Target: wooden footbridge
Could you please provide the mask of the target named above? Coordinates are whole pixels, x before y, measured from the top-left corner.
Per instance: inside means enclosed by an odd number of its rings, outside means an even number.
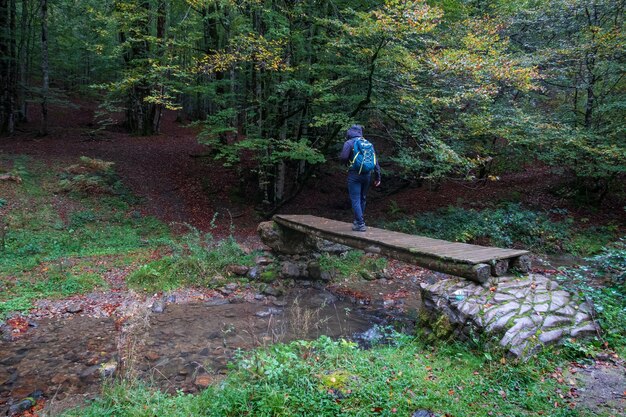
[[[356,248],[416,264],[432,270],[463,277],[481,283],[486,282],[490,276],[502,276],[512,267],[527,272],[530,268],[529,251],[496,248],[446,241],[370,227],[366,232],[351,231],[351,224],[310,215],[275,215],[272,220],[288,233],[285,229],[310,235]]]

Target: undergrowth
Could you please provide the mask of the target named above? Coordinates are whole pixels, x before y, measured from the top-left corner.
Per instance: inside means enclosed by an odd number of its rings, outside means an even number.
[[[557,279],[567,288],[578,293],[593,304],[596,317],[602,329],[602,339],[596,339],[596,348],[611,347],[617,350],[621,356],[626,355],[626,237],[606,247],[601,253],[586,260],[589,264],[575,268],[561,268]],[[569,347],[589,353],[589,347],[579,343],[571,343]]]
[[[105,284],[87,268],[68,267],[90,257],[127,254],[156,247],[170,241],[169,228],[154,218],[141,215],[132,204],[133,199],[120,183],[110,163],[86,158],[68,168],[57,165],[49,166],[32,161],[23,156],[4,157],[1,162],[12,162],[14,174],[21,176],[22,182],[0,182],[0,192],[4,202],[0,208],[2,235],[0,244],[0,318],[9,312],[26,310],[32,307],[32,299],[63,296],[86,292]],[[89,177],[100,178],[100,188],[85,187],[83,183],[67,180],[69,173]],[[103,187],[107,184],[112,187],[105,192]]]
[[[129,286],[147,291],[165,291],[187,286],[200,286],[209,287],[223,284],[221,275],[226,267],[233,264],[242,265],[254,265],[254,255],[245,253],[232,236],[220,241],[215,241],[210,233],[202,233],[195,229],[191,228],[191,232],[170,244],[171,254],[160,259],[144,265],[132,273],[127,279]]]
[[[522,247],[537,253],[568,253],[580,256],[588,256],[598,252],[606,244],[616,238],[617,226],[608,226],[583,229],[577,228],[573,219],[569,217],[562,221],[553,221],[547,213],[529,210],[516,203],[506,203],[499,207],[481,210],[465,209],[453,206],[434,212],[422,213],[414,217],[386,223],[383,227],[402,232],[427,236],[452,241],[483,244],[501,247]],[[558,216],[568,215],[562,210],[558,210]]]
[[[320,266],[323,271],[331,272],[335,275],[350,279],[357,279],[361,278],[370,279],[376,274],[384,269],[387,265],[387,259],[380,257],[375,257],[367,256],[363,251],[357,250],[351,250],[340,255],[334,255],[326,253],[322,254],[319,260]]]
[[[65,416],[207,416],[409,416],[419,411],[429,410],[440,416],[527,416],[546,415],[557,417],[595,415],[581,410],[568,395],[569,388],[555,370],[560,363],[558,357],[552,356],[547,360],[536,358],[524,363],[510,363],[503,359],[491,361],[460,344],[428,346],[409,336],[396,334],[391,344],[377,345],[368,350],[360,350],[356,344],[344,340],[334,341],[324,336],[313,342],[298,341],[240,354],[226,378],[196,395],[167,394],[135,381],[125,381],[106,387],[102,397],[85,408],[68,411]]]

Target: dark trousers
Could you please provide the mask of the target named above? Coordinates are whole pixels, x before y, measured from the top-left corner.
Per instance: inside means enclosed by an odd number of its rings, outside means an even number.
[[[359,174],[350,170],[348,173],[348,191],[354,216],[354,222],[359,225],[363,225],[365,223],[363,217],[366,205],[366,199],[371,180],[371,173],[363,174]]]

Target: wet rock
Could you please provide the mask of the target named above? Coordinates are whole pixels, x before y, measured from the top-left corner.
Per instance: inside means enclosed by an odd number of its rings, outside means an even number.
[[[228,265],[226,268],[226,272],[236,275],[241,276],[245,276],[248,272],[250,268],[246,266],[242,265]]]
[[[321,278],[322,271],[319,262],[315,261],[310,261],[307,266],[308,275],[310,279],[315,280],[320,280]]]
[[[205,375],[200,375],[195,378],[194,383],[196,387],[201,388],[201,389],[206,388],[211,384],[212,380],[211,376],[204,374]]]
[[[255,316],[263,318],[268,317],[272,315],[279,315],[283,313],[283,310],[275,308],[270,308],[263,310],[255,312]]]
[[[157,300],[152,304],[151,308],[151,312],[159,314],[164,312],[166,307],[166,303],[165,300],[161,299]]]
[[[275,306],[280,307],[285,307],[287,304],[287,302],[283,300],[275,300],[271,303]]]
[[[249,269],[248,274],[248,278],[252,279],[253,280],[259,279],[261,275],[261,269],[258,267],[253,267]]]
[[[79,313],[79,312],[83,311],[83,306],[78,303],[70,303],[66,308],[66,312],[73,314]]]
[[[263,289],[263,294],[270,296],[278,297],[282,295],[284,291],[281,288],[277,287],[269,286],[269,285]]]
[[[287,261],[282,264],[281,271],[281,275],[286,278],[299,278],[304,275],[303,273],[303,269],[301,265],[290,261]]]
[[[305,234],[289,229],[280,227],[272,221],[259,223],[257,230],[262,242],[273,250],[280,253],[291,254],[308,253],[316,244],[315,239]]]
[[[320,280],[326,282],[328,282],[332,280],[332,276],[330,272],[326,271],[322,271],[320,275]]]
[[[239,294],[238,295],[230,296],[232,297],[228,298],[228,302],[231,304],[238,304],[246,302],[245,298],[243,295]]]
[[[234,291],[229,289],[225,287],[222,287],[217,290],[223,295],[226,296],[232,295]]]
[[[316,294],[311,298],[310,299],[311,304],[317,306],[323,306],[332,304],[336,303],[338,299],[335,295],[328,292],[321,292],[323,293]]]
[[[9,408],[8,415],[9,416],[16,416],[22,413],[23,413],[33,407],[36,403],[35,399],[30,398],[26,398],[13,405]]]
[[[229,302],[228,300],[224,298],[220,298],[216,297],[208,300],[203,303],[207,306],[217,306],[229,304]]]
[[[348,252],[351,248],[345,245],[322,239],[318,239],[316,242],[316,248],[319,252],[323,252],[333,254],[337,254],[337,255]]]
[[[412,417],[436,417],[436,415],[432,412],[428,410],[418,410],[412,413],[411,416]]]

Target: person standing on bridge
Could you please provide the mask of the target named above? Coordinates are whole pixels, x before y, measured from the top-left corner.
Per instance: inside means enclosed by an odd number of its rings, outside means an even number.
[[[366,205],[367,193],[369,189],[373,173],[374,177],[374,186],[378,187],[381,182],[381,172],[375,150],[373,145],[363,137],[363,130],[361,125],[353,125],[346,131],[346,138],[340,156],[340,160],[344,163],[348,165],[348,192],[351,202],[354,218],[352,230],[363,232],[367,230],[364,219],[364,213]]]

